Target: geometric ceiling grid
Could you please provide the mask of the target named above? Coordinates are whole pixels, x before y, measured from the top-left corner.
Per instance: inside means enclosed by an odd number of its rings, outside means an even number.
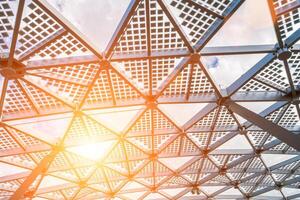
[[[300,105],[300,44],[300,0],[266,0],[268,7],[264,12],[272,21],[271,31],[275,33],[276,44],[216,46],[207,46],[231,17],[242,7],[246,0],[132,0],[103,53],[86,39],[82,33],[45,0],[2,0],[0,7],[0,199],[50,199],[114,199],[123,200],[136,199],[141,200],[186,199],[300,199]],[[233,57],[240,54],[246,56],[236,62],[243,63],[253,54],[264,55],[252,66],[248,66],[246,70],[227,87],[221,87],[221,81],[212,76],[211,72],[221,70],[223,64],[217,56]],[[228,80],[236,66],[221,76]],[[202,56],[211,57],[212,63],[202,63]],[[102,114],[101,120],[96,118],[97,114]],[[127,123],[120,123],[122,117]],[[58,122],[64,120],[64,126]],[[105,124],[100,121],[110,122]]]

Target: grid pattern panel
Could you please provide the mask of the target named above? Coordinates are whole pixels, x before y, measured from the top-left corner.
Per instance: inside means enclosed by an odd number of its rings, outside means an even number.
[[[130,131],[131,132],[140,132],[142,131],[147,132],[151,131],[151,122],[152,124],[151,117],[151,110],[147,110],[149,111],[146,111],[143,115],[132,128]]]
[[[225,127],[229,126],[236,125],[236,121],[235,120],[232,116],[232,115],[229,111],[225,106],[222,106],[219,112],[218,117],[215,123],[215,127]]]
[[[148,60],[133,60],[129,61],[117,63],[114,63],[114,66],[116,66],[123,71],[123,75],[124,73],[128,79],[133,81],[134,84],[138,86],[139,89],[145,93],[149,90],[149,67]]]
[[[215,118],[217,117],[218,109],[214,109],[214,110],[202,119],[195,124],[192,128],[192,129],[195,128],[211,128],[214,123]]]
[[[101,142],[101,140],[115,139],[115,135],[113,135],[113,133],[103,126],[99,124],[95,121],[87,117],[87,116],[82,115],[80,116],[75,118],[67,134],[65,141],[65,143],[70,144],[74,143],[72,142],[77,142],[85,144],[86,143],[95,142],[93,143]]]
[[[88,97],[86,101],[87,103],[100,102],[110,101],[112,99],[112,95],[110,91],[110,88],[108,84],[108,75],[106,70],[102,70],[99,75],[99,76],[94,85],[91,91],[88,96]]]
[[[27,169],[31,169],[35,167],[35,163],[34,162],[28,154],[21,154],[17,155],[9,156],[2,157],[1,156],[0,161],[6,163],[20,167],[26,168]]]
[[[255,76],[255,79],[252,79],[246,84],[241,88],[241,91],[273,91],[277,90],[282,91],[286,91],[287,88],[289,88],[289,85],[285,70],[282,62],[278,60],[275,60],[270,64],[266,67],[259,73]]]
[[[211,26],[216,20],[217,19],[216,17],[211,15],[204,10],[198,9],[193,5],[187,2],[178,0],[172,0],[172,2],[170,3],[172,7],[176,8],[179,10],[179,14],[178,19],[186,31],[192,44],[196,44],[201,37],[206,33]]]
[[[15,80],[10,80],[9,83],[5,100],[4,108],[3,113],[6,114],[15,113],[19,113],[23,111],[28,111],[32,110],[32,108],[29,102],[29,101],[21,89],[17,84]]]
[[[276,9],[281,8],[287,5],[296,1],[297,0],[273,0],[274,4],[274,6]]]
[[[174,126],[170,121],[157,110],[152,110],[153,114],[154,126],[153,125],[155,131],[156,130],[174,130],[175,127]]]
[[[146,51],[147,47],[146,34],[146,15],[145,2],[141,1],[139,5],[126,28],[126,30],[123,34],[119,39],[118,43],[115,47],[114,49],[114,53],[126,53],[141,52]]]
[[[100,65],[92,64],[86,65],[77,65],[69,66],[53,67],[49,69],[45,69],[29,70],[30,75],[38,77],[42,79],[40,81],[44,82],[45,87],[49,88],[53,88],[58,91],[60,96],[64,98],[70,99],[74,103],[79,103],[81,99],[85,93],[89,84],[94,76],[97,69]]]
[[[269,142],[272,140],[272,139],[267,132],[259,131],[248,131],[248,133],[247,134],[251,142],[255,147],[259,147],[263,145],[264,143]]]
[[[285,39],[287,37],[292,33],[297,30],[300,26],[300,8],[298,8],[279,16],[278,21],[281,37]],[[282,1],[281,0],[281,5],[279,6],[279,3],[280,1],[277,1],[277,4],[275,2],[275,6],[278,5],[278,8],[288,4],[290,2],[286,1]]]
[[[27,88],[27,90],[30,96],[32,96],[36,106],[37,104],[39,108],[49,109],[50,108],[58,108],[63,106],[63,104],[57,100],[41,91],[35,87],[24,82],[23,81],[23,85]]]
[[[43,78],[42,80],[46,82],[45,83],[46,87],[53,88],[58,92],[60,97],[70,99],[74,104],[79,103],[85,93],[87,89],[87,87],[85,86],[80,86],[70,83],[66,83],[62,81],[51,80],[47,78]]]
[[[68,142],[74,138],[78,138],[83,137],[83,138],[87,135],[87,131],[85,127],[83,126],[83,122],[81,118],[80,117],[76,117],[73,122],[72,125],[69,130],[66,137],[66,142]]]
[[[10,134],[2,127],[0,127],[0,150],[12,149],[17,148],[19,147],[18,143],[14,140],[12,136],[10,136]]]
[[[223,13],[226,9],[227,8],[228,8],[233,1],[234,0],[200,0],[202,1],[198,0],[192,0],[203,6],[208,8],[208,9],[220,14],[224,14]]]
[[[37,53],[36,57],[39,58],[47,58],[60,57],[64,57],[76,55],[88,54],[88,52],[87,48],[80,43],[74,36],[69,33],[65,35],[64,35],[60,38],[59,38],[48,46],[38,52]]]
[[[297,110],[295,105],[290,105],[280,120],[278,124],[283,127],[287,129],[292,129],[300,126],[299,116],[297,112]]]
[[[153,59],[152,62],[152,86],[153,90],[157,89],[161,84],[164,79],[170,74],[178,62],[178,59],[172,58],[167,58],[163,59]]]
[[[188,66],[184,68],[176,78],[167,88],[164,92],[163,94],[166,95],[177,95],[186,94],[188,89],[188,79],[190,72],[191,74],[191,68],[189,64]]]
[[[90,83],[99,66],[98,64],[84,64],[80,65],[72,65],[68,66],[52,67],[49,69],[38,69],[28,70],[29,73],[41,75],[46,75],[44,76],[50,75],[54,77],[69,80],[75,81],[78,83],[86,84]]]
[[[241,88],[240,91],[267,91],[274,91],[276,90],[272,88],[264,84],[263,84],[260,82],[253,80],[251,80]]]
[[[189,93],[190,92],[193,94],[202,94],[214,92],[214,90],[211,84],[207,78],[204,73],[201,69],[199,65],[196,65],[195,67],[194,65],[190,89]]]
[[[156,1],[152,0],[151,2],[150,0],[150,11],[151,43],[151,49],[154,51],[172,50],[179,49],[184,49],[185,45],[181,38],[167,17],[162,9]]]
[[[28,14],[24,17],[22,19],[21,27],[20,27],[18,40],[19,46],[16,50],[15,53],[18,55],[22,54],[34,47],[35,45],[39,44],[39,42],[44,40],[54,34],[58,31],[62,29],[62,27],[35,3],[30,1],[26,5],[25,10],[24,12]]]
[[[22,181],[20,178],[19,180],[15,180],[6,182],[4,183],[0,183],[0,191],[4,193],[7,190],[11,191],[15,191],[20,185],[20,184]],[[1,193],[0,196],[2,195]],[[4,191],[1,191],[2,190]]]
[[[165,135],[155,135],[154,138],[154,150],[158,150],[164,147],[164,146],[169,140],[172,136],[172,134],[169,134]]]
[[[9,37],[10,37],[13,30],[14,13],[12,8],[10,4],[11,4],[11,2],[7,0],[0,2],[0,44],[0,53],[8,52],[10,43]]]
[[[150,136],[140,136],[142,137],[137,137],[129,138],[128,140],[135,144],[136,145],[137,145],[145,151],[151,151],[153,147],[152,146],[152,137]]]
[[[284,67],[282,63],[277,60],[275,60],[275,61],[259,73],[256,77],[258,79],[260,79],[260,77],[263,77],[263,80],[273,86],[282,90],[284,90],[289,87],[288,81],[286,77]]]
[[[201,148],[205,148],[208,142],[209,133],[204,132],[202,133],[188,133],[188,137],[195,142],[195,144]]]
[[[181,147],[180,152],[183,154],[197,153],[199,152],[200,154],[200,151],[197,146],[193,144],[191,140],[187,137],[183,137],[181,143]]]
[[[140,96],[138,92],[130,85],[115,72],[111,70],[110,71],[111,78],[113,85],[113,89],[115,96],[116,99],[126,99],[137,98]]]
[[[294,84],[295,85],[299,85],[300,83],[300,53],[293,53],[291,57],[288,61],[290,68]]]
[[[15,139],[16,138],[23,147],[31,147],[33,146],[42,144],[43,143],[39,140],[29,135],[24,134],[19,131],[10,128],[9,130],[12,135],[13,135]]]

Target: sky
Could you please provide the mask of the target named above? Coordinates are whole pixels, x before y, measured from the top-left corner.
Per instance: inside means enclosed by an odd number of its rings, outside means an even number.
[[[125,12],[129,4],[130,0],[76,0],[48,0],[60,13],[75,25],[92,43],[102,51],[104,50],[106,46],[114,32],[121,18]]]

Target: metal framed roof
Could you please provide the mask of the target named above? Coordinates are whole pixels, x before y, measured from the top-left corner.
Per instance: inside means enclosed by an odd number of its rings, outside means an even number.
[[[299,94],[300,71],[299,48],[300,0],[267,0],[277,43],[268,45],[205,46],[245,2],[245,0],[132,0],[104,52],[99,51],[80,32],[45,0],[2,0],[0,4],[0,79],[1,83],[0,118],[0,199],[142,199],[154,200],[171,199],[300,199],[300,121]],[[213,78],[203,60],[205,56],[230,56],[262,54],[262,58],[239,78],[226,88],[220,88],[217,80]],[[116,131],[100,120],[95,113],[109,110],[117,116],[126,109],[137,111],[120,131]],[[186,106],[202,105],[200,110],[183,117],[186,121],[181,125],[163,109],[163,105],[179,105]],[[80,146],[86,148],[96,143],[103,149],[106,143],[112,144],[100,159],[93,159],[71,150]],[[250,108],[266,101],[269,105],[259,112]],[[45,131],[53,140],[34,133]],[[181,115],[180,109],[188,108],[174,106],[175,114]],[[54,139],[54,130],[59,130],[64,133]],[[32,123],[26,130],[19,124]],[[63,118],[68,119],[64,125],[57,122]],[[119,127],[121,122],[115,119],[114,124]],[[107,111],[103,116],[109,116]]]

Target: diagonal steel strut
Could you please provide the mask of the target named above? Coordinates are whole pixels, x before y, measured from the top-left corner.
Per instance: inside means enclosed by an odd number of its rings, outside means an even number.
[[[273,136],[284,142],[294,148],[300,151],[300,142],[299,144],[300,139],[300,135],[299,135],[292,133],[286,129],[268,120],[252,111],[251,111],[244,107],[230,100],[226,100],[228,101],[225,101],[225,105],[229,107],[232,111],[236,113],[242,117],[256,125]]]

